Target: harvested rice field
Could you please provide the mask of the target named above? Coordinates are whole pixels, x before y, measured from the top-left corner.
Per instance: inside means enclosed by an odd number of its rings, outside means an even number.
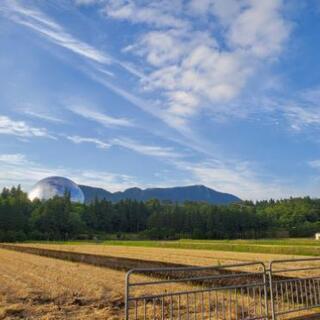
[[[211,250],[201,250],[169,248],[158,248],[138,246],[119,246],[103,244],[59,244],[33,243],[28,243],[24,244],[19,244],[19,246],[33,247],[56,250],[77,252],[118,257],[167,262],[190,265],[205,266],[212,265],[233,264],[242,262],[261,261],[268,262],[272,260],[285,259],[304,258],[304,256],[277,254],[267,254],[244,252],[219,251]]]
[[[72,262],[4,249],[0,249],[0,319],[114,319],[123,319],[124,309],[124,296],[125,272],[79,263]],[[149,280],[144,276],[135,276],[136,281]]]
[[[169,248],[160,248],[87,244],[61,244],[30,243],[26,244],[4,245],[0,248],[0,319],[124,319],[124,309],[125,272],[133,267],[178,266],[203,266],[232,264],[259,261],[267,262],[271,260],[282,259],[303,258],[300,256],[231,252]],[[209,307],[210,295],[205,292],[196,297],[190,296],[190,303],[195,305],[197,299],[204,299],[204,304],[197,312],[204,312],[204,319],[208,319],[208,315],[212,310],[220,315],[213,319],[249,319],[251,314],[263,311],[264,305],[262,287],[256,286],[249,289],[234,289],[227,291],[220,291],[215,295],[217,300]],[[170,314],[176,310],[171,305],[175,298],[170,297],[158,300],[143,298],[145,295],[162,296],[164,292],[179,292],[199,290],[203,284],[195,283],[179,283],[175,282],[164,286],[140,287],[135,288],[135,296],[143,296],[137,306],[132,305],[131,314],[135,320],[135,312],[141,313],[141,320],[147,314],[147,319],[162,319],[161,314],[167,315],[164,319],[170,319]],[[134,276],[134,280],[139,282],[144,281],[151,282],[155,280],[149,274]],[[242,285],[241,281],[236,276],[227,283],[222,283],[219,279],[218,287],[229,285]],[[259,272],[257,265],[232,270],[236,272]],[[292,272],[284,276],[296,277],[309,275],[312,273],[299,273]],[[290,309],[290,304],[282,300],[282,308]],[[187,296],[181,295],[181,302],[186,303]],[[316,299],[306,294],[303,298]],[[244,295],[245,299],[238,300]],[[306,315],[300,319],[307,319]],[[22,250],[27,252],[15,251]]]
[[[97,267],[81,263],[77,263],[4,249],[0,249],[0,319],[124,319],[124,281],[125,273],[120,271]],[[164,292],[163,286],[153,286],[148,289],[137,288],[134,292],[135,297],[148,294],[156,295]],[[181,283],[166,284],[166,290],[173,292],[191,290],[195,289],[194,285]],[[134,281],[151,281],[149,277],[135,274]],[[247,305],[243,309],[247,313],[253,300],[249,297],[246,301]],[[153,310],[148,303],[147,314],[151,315]],[[222,311],[224,307],[223,302],[219,301],[218,306]],[[165,301],[166,313],[169,309],[169,302]],[[223,293],[219,293],[217,297],[224,299]],[[140,303],[138,310],[142,313],[143,307]],[[234,300],[234,293],[227,298]],[[234,314],[234,310],[228,309],[228,312]],[[158,304],[158,314],[161,312]],[[182,296],[181,301],[186,298]],[[134,308],[130,310],[134,313]]]
[[[0,249],[0,319],[121,319],[121,314],[123,307],[124,273],[119,271],[80,264],[23,253]]]
[[[120,246],[101,244],[57,244],[35,243],[29,243],[25,244],[18,244],[18,246],[55,250],[76,253],[81,253],[121,259],[129,259],[140,260],[133,263],[129,269],[135,267],[153,267],[157,266],[138,262],[141,261],[149,261],[170,264],[197,266],[216,266],[260,261],[264,263],[268,266],[269,262],[273,260],[281,260],[311,258],[308,256],[275,254],[251,253],[207,250],[191,249],[164,248],[148,247]],[[296,273],[292,272],[286,274],[286,275],[302,277],[310,274],[310,271]],[[251,267],[241,267],[238,269],[251,271]],[[297,263],[295,267],[299,266],[305,267],[307,263]],[[320,266],[320,263],[308,263],[309,266]],[[318,275],[318,270],[315,270],[313,273]],[[280,269],[285,266],[279,265]],[[126,270],[126,268],[121,269]]]

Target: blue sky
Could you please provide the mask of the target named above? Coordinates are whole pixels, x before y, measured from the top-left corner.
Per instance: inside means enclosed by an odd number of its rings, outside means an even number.
[[[145,187],[203,184],[218,190],[233,193],[245,199],[280,198],[301,195],[319,196],[320,179],[320,139],[319,135],[320,115],[320,69],[319,58],[320,6],[318,1],[242,0],[165,0],[149,1],[107,0],[20,0],[1,0],[0,6],[0,187],[21,184],[26,191],[38,180],[50,175],[64,175],[79,183],[102,187],[114,191],[134,186]]]

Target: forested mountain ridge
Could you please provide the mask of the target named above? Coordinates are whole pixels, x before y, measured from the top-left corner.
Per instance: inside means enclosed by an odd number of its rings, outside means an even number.
[[[103,199],[114,202],[119,202],[117,201],[128,199],[140,201],[146,201],[152,199],[157,199],[161,201],[169,201],[181,203],[188,201],[205,202],[215,204],[227,204],[240,202],[242,200],[235,195],[219,192],[202,185],[195,185],[179,187],[163,188],[150,188],[146,189],[134,188],[130,188],[122,192],[118,192],[112,193],[101,188],[97,188],[83,185],[79,185],[85,196],[85,202],[89,203],[95,200],[96,197],[99,201]]]

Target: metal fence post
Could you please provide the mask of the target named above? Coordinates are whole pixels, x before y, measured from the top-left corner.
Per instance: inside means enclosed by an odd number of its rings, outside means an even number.
[[[265,309],[266,317],[267,320],[269,319],[269,311],[268,292],[268,288],[267,271],[265,266],[263,263],[264,275],[263,273],[264,290]]]
[[[131,270],[126,273],[125,282],[125,320],[129,320],[129,288],[129,286],[130,276],[132,272]]]
[[[271,307],[271,314],[272,320],[276,320],[275,310],[274,303],[273,286],[272,269],[272,260],[269,264],[268,274],[269,278],[270,295]]]

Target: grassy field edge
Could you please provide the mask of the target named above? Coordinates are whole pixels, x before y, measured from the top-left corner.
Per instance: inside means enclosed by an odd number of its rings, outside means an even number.
[[[150,241],[152,240],[144,241],[110,240],[99,242],[82,241],[52,242],[46,242],[42,241],[41,243],[67,244],[92,244],[105,245],[122,246],[162,248],[185,249],[209,250],[218,251],[245,252],[256,253],[282,254],[289,255],[320,256],[320,244],[313,240],[299,240],[295,239],[275,240],[224,240],[219,241],[217,240],[209,241],[211,240],[190,240],[184,239],[177,241]]]

